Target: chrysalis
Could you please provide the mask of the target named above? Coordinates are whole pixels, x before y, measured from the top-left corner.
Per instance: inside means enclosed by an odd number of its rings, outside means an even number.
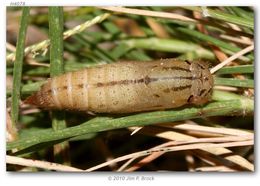
[[[60,109],[80,111],[85,111],[99,113],[126,113],[166,109],[179,107],[188,104],[203,104],[209,101],[212,94],[213,78],[208,68],[204,63],[197,61],[191,62],[172,59],[165,59],[148,62],[121,62],[89,68],[74,72],[70,72],[50,79],[42,86],[40,90],[25,100],[25,103],[32,104],[42,108],[51,109]]]

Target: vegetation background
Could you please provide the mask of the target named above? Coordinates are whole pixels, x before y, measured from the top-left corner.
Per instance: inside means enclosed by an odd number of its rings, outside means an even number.
[[[9,7],[7,11],[7,52],[6,63],[7,147],[7,171],[40,171],[45,170],[68,171],[92,171],[96,170],[109,171],[233,171],[254,171],[254,57],[254,11],[252,7],[22,7]],[[214,76],[214,92],[212,101],[201,107],[185,107],[164,111],[160,111],[123,115],[87,115],[83,113],[55,112],[43,110],[23,104],[23,100],[34,92],[38,90],[47,78],[66,72],[94,66],[126,60],[148,61],[161,58],[171,58],[206,61],[213,67],[211,71]],[[216,66],[221,62],[227,62],[226,67]]]

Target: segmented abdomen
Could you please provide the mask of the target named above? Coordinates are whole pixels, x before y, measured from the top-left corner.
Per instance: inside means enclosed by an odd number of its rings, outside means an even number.
[[[150,62],[120,62],[86,69],[74,72],[70,72],[63,75],[52,78],[37,92],[24,102],[48,109],[60,109],[84,111],[88,111],[100,113],[125,113],[154,110],[173,108],[191,103],[196,104],[202,104],[208,101],[211,97],[213,82],[213,78],[205,64],[198,62],[179,61],[172,59],[166,59]]]

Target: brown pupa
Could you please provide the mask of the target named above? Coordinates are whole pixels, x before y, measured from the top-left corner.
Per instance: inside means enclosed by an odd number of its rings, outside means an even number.
[[[209,101],[212,94],[213,78],[206,64],[198,61],[191,62],[172,59],[164,59],[148,62],[121,62],[84,69],[79,71],[71,72],[50,79],[43,85],[40,90],[25,100],[25,103],[32,104],[45,109],[60,109],[79,111],[85,111],[97,113],[126,113],[166,109],[179,107],[188,104],[203,104]]]

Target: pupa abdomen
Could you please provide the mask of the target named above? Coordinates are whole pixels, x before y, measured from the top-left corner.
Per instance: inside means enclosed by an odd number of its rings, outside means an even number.
[[[60,109],[82,111],[86,111],[98,113],[126,113],[166,109],[179,107],[186,104],[201,104],[205,103],[211,98],[213,83],[213,79],[208,68],[205,64],[198,61],[192,62],[169,59],[163,59],[150,62],[121,62],[94,67],[64,74],[50,79],[43,85],[39,91],[25,100],[25,103],[32,104],[42,108],[51,109]]]

